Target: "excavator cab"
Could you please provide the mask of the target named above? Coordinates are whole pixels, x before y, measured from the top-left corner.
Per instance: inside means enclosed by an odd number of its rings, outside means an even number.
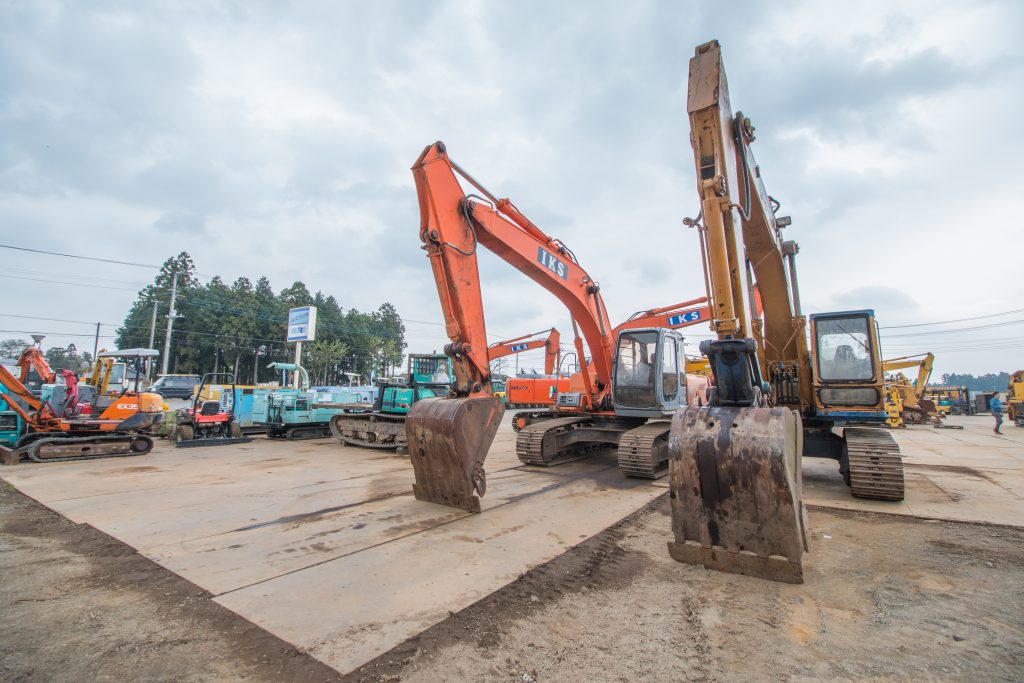
[[[812,342],[812,366],[815,402],[815,413],[819,416],[859,422],[884,422],[887,418],[884,400],[884,375],[879,347],[876,322],[872,309],[810,315],[810,334]]]
[[[613,369],[613,393],[615,414],[623,416],[652,417],[672,416],[676,409],[687,404],[684,348],[682,335],[672,330],[663,328],[625,330],[618,334]]]

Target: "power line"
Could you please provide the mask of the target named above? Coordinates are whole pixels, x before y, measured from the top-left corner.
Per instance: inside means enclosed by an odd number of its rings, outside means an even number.
[[[4,248],[21,251],[51,255],[86,260],[138,267],[142,267],[154,269],[159,269],[160,266],[110,259],[84,256],[58,252],[0,244],[0,248]]]
[[[988,318],[997,317],[1024,312],[1024,309],[1015,309],[1013,310],[965,318],[925,323],[889,326],[880,326],[880,329],[899,329],[919,327],[947,324],[970,321]]]
[[[77,334],[79,333],[46,332],[35,330],[8,330],[0,329],[0,333],[23,334],[39,334],[57,336],[79,337],[86,338],[93,338],[97,335],[93,333]],[[100,337],[109,338],[114,337],[117,335],[107,334],[99,334]]]
[[[144,287],[148,285],[132,280],[126,280],[89,275],[77,275],[73,273],[63,272],[42,271],[15,267],[5,265],[4,271],[8,273],[16,273],[41,276],[62,278],[83,279],[89,282],[98,281],[117,284],[123,284]]]
[[[58,284],[69,285],[77,287],[84,287],[99,288],[113,290],[137,292],[137,289],[102,285],[51,280],[14,275],[0,274],[0,277],[39,282]]]
[[[901,334],[890,334],[884,335],[884,339],[893,338],[916,337],[949,334],[960,332],[973,332],[1016,325],[1024,323],[1024,318],[1018,320],[1008,321],[973,327],[948,329],[946,330],[938,330],[930,332],[907,333]]]
[[[95,325],[98,321],[83,321],[62,319],[34,316],[11,314],[4,314],[0,313],[0,317],[7,317],[27,319],[48,321],[72,323],[75,324],[84,324]],[[115,323],[99,321],[103,325],[116,325],[120,323]]]

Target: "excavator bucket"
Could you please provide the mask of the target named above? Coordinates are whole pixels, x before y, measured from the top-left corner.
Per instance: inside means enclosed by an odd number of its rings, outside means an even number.
[[[407,416],[406,429],[409,451],[415,474],[414,494],[417,499],[477,512],[481,510],[479,497],[485,494],[486,484],[483,464],[504,412],[504,407],[500,399],[488,396],[456,399],[438,398],[423,399],[414,403]]]
[[[807,549],[806,514],[803,507],[801,470],[802,428],[799,413],[785,408],[743,408],[706,406],[681,409],[674,414],[669,439],[669,483],[674,540],[668,543],[670,555],[679,562],[704,566],[711,569],[790,583],[803,583],[801,557]]]

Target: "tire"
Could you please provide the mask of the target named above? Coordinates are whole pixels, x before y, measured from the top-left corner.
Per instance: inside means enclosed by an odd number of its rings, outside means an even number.
[[[237,438],[242,436],[241,428],[237,422],[233,421],[229,425],[229,436],[232,438]]]
[[[188,425],[178,425],[175,429],[174,434],[174,438],[176,442],[190,441],[194,439],[194,432],[192,427]]]

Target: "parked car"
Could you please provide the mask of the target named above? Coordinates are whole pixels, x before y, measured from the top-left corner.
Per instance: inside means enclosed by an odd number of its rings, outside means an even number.
[[[160,394],[164,399],[175,398],[186,399],[191,397],[195,388],[200,382],[199,376],[195,375],[161,375],[146,391]]]

